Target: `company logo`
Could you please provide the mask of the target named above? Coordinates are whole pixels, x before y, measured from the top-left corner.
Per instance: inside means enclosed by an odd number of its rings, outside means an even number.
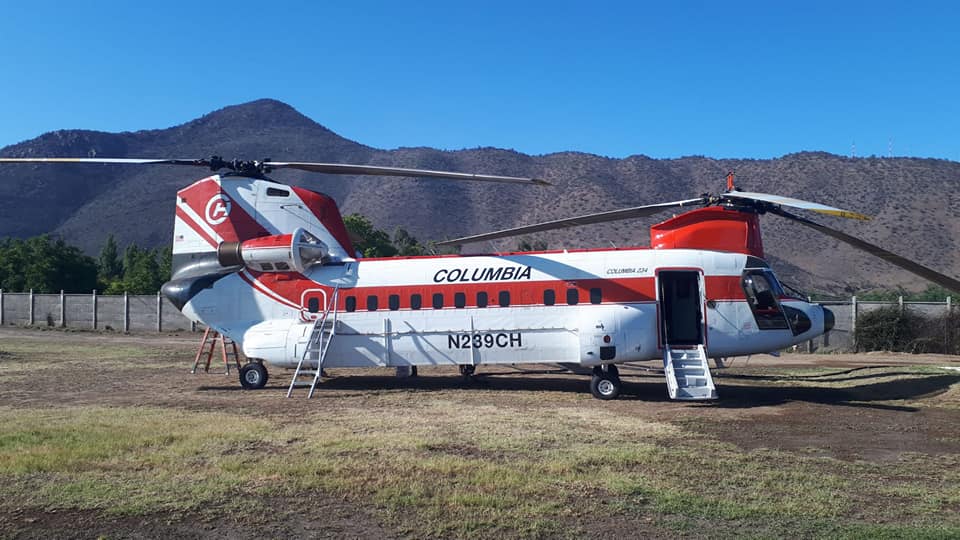
[[[228,196],[222,193],[213,196],[207,203],[204,216],[206,221],[211,225],[219,225],[227,219],[231,210],[232,203]]]

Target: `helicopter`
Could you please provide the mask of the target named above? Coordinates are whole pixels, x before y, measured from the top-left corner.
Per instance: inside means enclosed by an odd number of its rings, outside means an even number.
[[[667,211],[686,210],[650,228],[651,246],[479,254],[373,258],[359,258],[335,201],[321,192],[277,183],[267,175],[278,168],[328,174],[369,175],[549,186],[543,179],[350,164],[210,159],[58,158],[3,158],[0,163],[91,163],[206,167],[213,173],[176,192],[171,278],[160,292],[189,319],[204,324],[240,345],[248,361],[239,371],[240,384],[247,389],[263,388],[269,379],[268,366],[293,370],[286,396],[306,385],[312,398],[327,368],[458,366],[464,377],[472,377],[480,366],[551,363],[590,373],[590,393],[601,401],[618,398],[622,389],[618,364],[662,360],[668,397],[680,400],[718,399],[708,360],[778,351],[831,331],[836,319],[828,308],[787,292],[765,259],[759,218],[768,213],[813,229],[959,293],[960,281],[858,238],[790,212],[783,207],[857,220],[870,219],[866,215],[817,203],[763,193],[739,191],[730,172],[725,192],[573,217],[438,242],[453,246],[582,225],[651,216]]]

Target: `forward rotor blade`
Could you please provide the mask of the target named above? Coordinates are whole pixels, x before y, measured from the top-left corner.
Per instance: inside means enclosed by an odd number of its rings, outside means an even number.
[[[721,197],[729,197],[760,201],[808,210],[824,214],[859,220],[871,220],[869,216],[855,212],[841,209],[817,203],[786,197],[762,193],[731,191],[723,194]]]
[[[935,271],[911,260],[895,254],[880,247],[826,226],[789,213],[780,209],[772,209],[771,212],[785,218],[795,221],[833,238],[848,244],[860,250],[880,258],[894,265],[952,291],[960,294],[960,281]]]
[[[705,203],[704,198],[686,200],[642,206],[585,215],[520,227],[439,242],[436,244],[441,246],[458,245],[521,235],[583,225],[601,223],[634,218],[646,217],[673,208],[686,206],[701,205]]]
[[[273,169],[288,168],[327,174],[391,176],[450,179],[461,180],[512,183],[540,185],[552,185],[542,179],[453,172],[377,166],[344,164],[297,162],[272,162],[265,162],[268,167]]]

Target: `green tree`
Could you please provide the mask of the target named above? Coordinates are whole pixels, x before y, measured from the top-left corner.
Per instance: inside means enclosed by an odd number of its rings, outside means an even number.
[[[98,277],[101,290],[108,288],[111,283],[121,278],[123,271],[123,266],[118,254],[118,248],[114,236],[110,234],[100,252],[97,263],[98,267]]]
[[[96,287],[97,266],[93,259],[83,254],[78,248],[68,245],[61,237],[54,240],[47,234],[27,239],[6,239],[0,242],[0,288],[11,291],[24,291],[32,289],[37,292],[52,293],[62,290],[69,292],[87,292]]]
[[[540,240],[532,240],[527,237],[522,237],[518,245],[517,250],[522,252],[535,251],[545,251],[547,248],[547,242]]]
[[[376,229],[367,218],[359,214],[354,213],[344,217],[344,224],[351,236],[355,249],[361,253],[363,257],[391,257],[397,255],[398,251],[391,243],[389,235],[382,230]]]
[[[423,255],[425,250],[423,246],[406,230],[399,227],[395,229],[393,236],[393,245],[397,250],[399,256],[416,256]]]

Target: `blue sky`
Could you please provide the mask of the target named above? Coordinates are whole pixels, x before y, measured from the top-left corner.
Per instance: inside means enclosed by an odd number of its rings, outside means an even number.
[[[769,158],[807,149],[870,155],[903,155],[960,160],[960,2],[603,2],[442,1],[397,2],[92,2],[0,1],[0,147],[56,129],[77,128],[117,131],[170,127],[221,107],[265,97],[282,100],[343,136],[375,147],[428,146],[450,149],[491,145],[533,154],[572,150],[617,157],[631,155]]]

